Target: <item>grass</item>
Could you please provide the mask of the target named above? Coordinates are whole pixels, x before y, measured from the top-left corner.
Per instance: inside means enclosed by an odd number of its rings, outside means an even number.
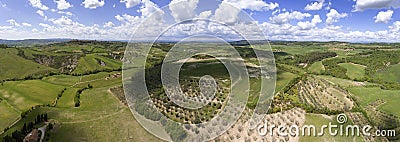
[[[395,64],[397,65],[392,65],[388,68],[387,69],[382,71],[378,71],[377,76],[377,77],[381,78],[386,81],[399,82],[400,84],[400,64]]]
[[[68,88],[60,99],[58,103],[57,107],[42,107],[35,109],[25,118],[20,121],[4,134],[0,136],[9,135],[14,131],[22,128],[23,124],[26,122],[32,121],[37,114],[47,112],[50,118],[57,123],[56,127],[49,132],[50,136],[50,140],[65,141],[160,141],[159,139],[150,134],[139,125],[134,118],[128,107],[120,103],[118,99],[107,92],[108,88],[119,85],[121,84],[120,79],[114,79],[120,81],[105,80],[101,80],[102,87],[85,90],[81,95],[81,106],[77,108],[73,107],[73,98],[78,88]],[[35,83],[42,82],[41,86],[53,86],[49,84],[42,81],[38,81]]]
[[[314,63],[307,69],[313,73],[322,73],[325,69],[322,63],[322,61],[319,61]]]
[[[353,88],[349,88],[349,91],[356,96],[361,105],[364,106],[376,101],[378,99],[383,99],[386,103],[378,107],[380,109],[386,112],[394,114],[398,116],[400,116],[400,111],[398,108],[398,100],[400,100],[400,90],[383,90],[377,87],[370,88],[360,87],[351,87]]]
[[[0,141],[4,136],[8,135],[11,136],[12,132],[19,130],[20,131],[25,123],[34,122],[38,114],[42,114],[47,112],[47,110],[41,109],[35,109],[26,115],[26,117],[22,118],[16,123],[11,127],[4,133],[0,135]],[[43,123],[39,124],[33,126],[36,128],[43,126]]]
[[[81,106],[78,108],[50,108],[55,110],[50,113],[50,118],[55,118],[62,123],[58,130],[50,133],[51,139],[65,141],[79,141],[83,140],[90,141],[130,141],[134,140],[141,141],[156,141],[158,139],[146,132],[134,119],[128,108],[122,104],[113,96],[107,92],[108,87],[96,88],[84,91],[81,96]]]
[[[322,52],[326,51],[329,49],[325,47],[315,46],[301,46],[297,45],[289,46],[276,45],[272,45],[272,49],[279,49],[283,52],[285,52],[293,55],[296,54],[304,54],[312,52],[318,52],[316,51]]]
[[[57,85],[66,86],[70,86],[74,84],[79,81],[81,77],[79,76],[60,75],[56,75],[54,76],[46,77],[42,79],[42,81],[53,84]]]
[[[319,135],[313,136],[300,136],[300,140],[301,142],[318,141],[335,141],[342,142],[359,141],[363,141],[361,137],[362,136],[354,136],[356,137],[350,136],[331,136],[329,133],[329,129],[327,128],[325,129],[324,130],[324,135],[322,136],[317,136]],[[324,116],[317,114],[306,114],[306,120],[304,124],[305,125],[314,125],[316,128],[316,133],[318,134],[321,130],[321,126],[324,125],[329,125],[329,121],[330,123],[331,121],[332,125],[339,125],[338,121],[337,123],[336,120],[336,116],[332,117],[332,120],[324,117]],[[351,125],[352,123],[349,119],[348,122],[343,125],[343,129],[344,128],[348,125]],[[337,130],[339,129],[335,129],[333,130]]]
[[[354,81],[345,79],[337,78],[329,76],[319,75],[321,76],[316,76],[318,77],[331,82],[341,87],[347,88],[351,87],[362,86],[362,84],[367,85],[375,85],[374,83],[364,82],[361,83],[361,84]]]
[[[0,131],[5,130],[3,129],[9,126],[20,117],[20,112],[16,111],[12,106],[8,105],[6,101],[0,101],[0,121]]]
[[[122,63],[119,61],[114,60],[95,54],[87,54],[86,56],[82,57],[79,59],[79,63],[75,70],[72,72],[80,74],[89,72],[97,70],[113,69],[117,69],[121,67]],[[105,64],[105,66],[100,65],[100,63],[96,60],[100,60],[104,62]]]
[[[76,92],[81,88],[68,88],[63,94],[61,98],[59,99],[57,103],[57,107],[62,108],[67,108],[74,107],[75,103],[74,102],[74,96],[75,98]]]
[[[361,65],[350,63],[340,63],[339,66],[341,66],[347,69],[346,75],[350,78],[353,79],[362,79],[364,77],[365,73],[365,69],[366,67]]]
[[[111,73],[105,72],[99,72],[101,73],[94,74],[83,76],[82,77],[80,81],[82,82],[95,80],[100,79],[106,79],[104,78],[109,77],[109,75],[111,75],[119,73],[122,75],[122,73],[120,72],[109,72]]]
[[[50,104],[56,99],[58,92],[59,94],[64,87],[48,83],[38,80],[29,80],[27,81],[21,81],[7,82],[2,86],[0,86],[0,97],[7,101],[9,104],[21,111],[23,111],[27,110],[32,107],[38,105],[43,105]]]
[[[10,79],[15,78],[23,78],[27,76],[45,72],[48,71],[55,71],[57,70],[46,66],[44,66],[30,60],[27,60],[17,55],[18,51],[18,50],[13,48],[9,48],[7,49],[0,49],[0,64],[2,67],[0,71],[0,80]]]
[[[277,76],[276,87],[275,92],[279,92],[281,90],[293,79],[297,77],[298,76],[294,74],[289,72],[278,72]]]

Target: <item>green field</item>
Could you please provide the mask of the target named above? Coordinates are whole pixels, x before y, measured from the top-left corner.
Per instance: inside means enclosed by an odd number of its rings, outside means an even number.
[[[324,135],[322,136],[317,136],[319,135],[313,136],[301,136],[300,139],[301,142],[327,141],[348,142],[352,141],[356,141],[358,142],[363,141],[361,137],[362,136],[358,136],[353,137],[349,136],[342,135],[344,136],[331,136],[329,133],[329,129],[325,128],[327,129],[324,129]],[[324,125],[329,125],[329,122],[333,123],[331,124],[334,125],[339,125],[339,124],[336,120],[336,116],[330,117],[332,116],[327,116],[332,118],[333,119],[329,119],[319,114],[306,114],[306,120],[304,123],[304,125],[314,125],[316,128],[316,133],[318,134],[321,130],[321,126]],[[342,126],[345,128],[348,124],[349,125],[353,123],[350,120]]]
[[[3,129],[9,126],[15,121],[19,118],[20,114],[20,112],[16,110],[5,101],[0,101],[0,121],[0,131],[5,130]]]
[[[328,81],[335,84],[336,85],[346,88],[350,87],[361,86],[372,85],[376,85],[376,84],[368,82],[358,82],[350,80],[338,78],[333,77],[329,76],[319,75],[321,76],[316,76],[318,77]]]
[[[364,77],[365,73],[365,69],[366,67],[361,65],[350,63],[340,63],[339,66],[341,66],[347,69],[347,71],[346,75],[351,79],[362,79]]]
[[[47,132],[51,141],[161,141],[143,128],[136,120],[150,116],[142,116],[135,118],[129,108],[118,99],[124,99],[121,88],[117,89],[117,98],[108,89],[122,85],[122,64],[120,60],[123,56],[125,42],[94,41],[76,41],[61,43],[51,43],[41,46],[4,48],[0,49],[0,63],[2,67],[0,71],[0,80],[18,78],[22,80],[3,82],[0,87],[0,132],[5,128],[10,127],[6,132],[0,135],[0,142],[5,135],[10,135],[17,130],[21,130],[24,124],[34,121],[37,114],[47,113],[51,122],[55,124],[55,128]],[[367,111],[365,118],[378,118],[365,106],[381,98],[386,102],[377,108],[381,111],[399,116],[398,103],[400,99],[400,90],[384,90],[380,88],[396,89],[400,84],[390,84],[389,88],[386,83],[400,82],[400,64],[395,64],[394,55],[389,58],[385,58],[388,53],[375,50],[375,45],[370,45],[335,42],[278,42],[272,45],[277,65],[276,86],[262,86],[266,87],[275,87],[275,93],[280,92],[273,99],[271,113],[281,112],[295,108],[300,108],[306,111],[306,117],[305,124],[315,124],[318,132],[321,125],[332,123],[337,124],[335,116],[324,115],[342,113],[332,109],[336,106],[320,100],[328,99],[340,106],[342,102],[348,101],[341,90],[346,90],[355,98],[353,104],[358,104],[362,110],[353,109],[352,111]],[[209,57],[200,55],[194,57],[183,65],[179,75],[182,87],[193,90],[195,80],[205,75],[212,75],[222,87],[228,91],[230,83],[229,78],[234,71],[229,74],[225,65]],[[245,111],[252,113],[258,101],[259,93],[261,89],[261,76],[255,65],[259,65],[250,51],[251,46],[232,44],[244,58],[250,76],[250,94]],[[200,110],[186,112],[185,108],[176,107],[165,97],[156,97],[164,95],[160,88],[153,88],[156,94],[152,94],[157,100],[157,108],[163,109],[175,119],[183,120],[191,123],[197,119],[204,122],[212,116],[203,114],[211,114],[217,110],[212,107],[204,112]],[[151,72],[157,74],[163,57],[173,45],[169,43],[156,43],[148,56],[146,66]],[[300,141],[362,141],[361,137],[329,136],[326,130],[324,136],[300,137]],[[157,121],[145,121],[145,125],[150,125],[150,129],[172,138],[175,134],[168,133],[157,126],[162,124]],[[362,66],[364,59],[376,53],[382,56],[378,63]],[[247,83],[242,80],[235,82],[234,89],[247,91]],[[211,103],[223,109],[226,98],[224,94]],[[49,72],[57,73],[39,79],[23,78],[30,75],[42,75]],[[202,43],[194,43],[187,46],[198,45],[203,48],[210,48],[208,44]],[[239,94],[233,98],[243,100],[248,96]],[[212,53],[224,54],[223,57],[231,55],[214,49]],[[140,59],[146,58],[138,56],[131,66],[136,66]],[[147,78],[156,76],[146,74],[146,78],[157,82],[159,78]],[[245,121],[248,115],[244,115],[237,121]],[[309,63],[307,68],[298,64],[299,63]],[[307,105],[307,101],[314,102],[312,107]],[[27,113],[26,117],[20,118],[23,112]],[[334,62],[322,62],[332,58]],[[77,93],[80,89],[84,89],[83,93]],[[34,125],[39,128],[43,123]],[[318,109],[327,105],[327,109]],[[206,116],[203,121],[199,116]],[[36,62],[47,62],[42,65]],[[157,87],[159,84],[148,84]],[[352,81],[364,79],[368,81]],[[186,48],[184,43],[180,48]],[[123,73],[133,71],[138,71],[133,69]],[[79,99],[79,106],[75,107]],[[57,101],[55,106],[50,105]],[[382,66],[381,61],[387,66]],[[66,90],[59,96],[63,89]],[[392,64],[389,67],[389,59]],[[232,67],[235,71],[239,69]],[[338,87],[342,89],[331,89]],[[344,112],[348,113],[347,108]]]
[[[80,58],[79,63],[75,70],[74,69],[73,73],[81,74],[97,70],[103,70],[107,69],[114,70],[120,68],[122,64],[121,62],[104,57],[96,54],[88,54],[85,56]],[[104,65],[101,65],[98,60],[100,60],[104,62]]]
[[[41,107],[34,110],[25,118],[20,121],[4,134],[7,134],[22,127],[23,123],[31,121],[36,114],[47,112],[51,121],[55,121],[57,123],[56,128],[50,131],[50,139],[60,141],[80,141],[84,140],[91,141],[115,141],[159,141],[159,139],[151,135],[146,131],[136,122],[129,109],[121,103],[120,103],[118,99],[108,92],[108,88],[121,84],[121,79],[116,79],[112,80],[99,80],[92,83],[99,87],[84,91],[81,95],[81,106],[75,109],[73,99],[79,86],[72,88],[68,88],[58,102],[57,107]],[[27,105],[16,104],[21,109],[25,109],[29,106],[33,106],[42,102],[52,101],[64,86],[58,86],[43,81],[35,80],[34,81],[12,82],[5,83],[3,88],[0,88],[4,92],[11,92],[17,86],[23,86],[27,87],[26,90],[20,89],[14,94],[11,96],[18,96],[25,100],[31,100],[29,101],[23,101]],[[0,105],[0,109],[3,112],[11,112],[6,115],[0,115],[1,119],[6,121],[2,122],[1,127],[6,127],[7,126],[19,117],[19,113],[13,112],[14,109],[6,108],[4,99]],[[28,95],[27,90],[33,90],[39,94],[41,94],[41,96]],[[56,83],[65,79],[62,77],[57,78],[61,80],[51,79],[51,81]],[[43,89],[37,86],[47,86],[47,94]],[[11,101],[15,99],[6,99],[7,101]],[[47,95],[50,93],[55,95]],[[46,98],[43,100],[40,98]]]
[[[56,70],[46,66],[42,65],[39,64],[29,60],[27,60],[17,55],[19,50],[10,48],[8,49],[0,49],[0,64],[2,67],[0,70],[0,80],[10,79],[17,78],[23,78],[27,76],[45,72],[50,71],[56,71]]]
[[[319,61],[314,63],[307,69],[313,73],[322,73],[325,69],[322,63],[322,61]]]
[[[78,82],[79,82],[81,77],[79,76],[60,75],[54,75],[56,76],[44,77],[42,80],[42,81],[53,84],[57,85],[66,86],[71,86]]]
[[[56,99],[57,95],[64,87],[52,84],[51,84],[38,80],[32,80],[28,81],[23,81],[7,82],[0,86],[0,96],[3,100],[0,103],[0,109],[2,114],[0,116],[2,121],[0,125],[0,130],[2,130],[9,125],[10,121],[14,121],[18,119],[21,113],[37,105],[45,105],[50,104]]]
[[[384,80],[395,82],[399,82],[400,84],[400,64],[395,64],[397,65],[392,65],[388,68],[382,71],[379,71],[377,74],[378,77]]]
[[[297,77],[298,76],[294,74],[289,72],[278,72],[277,77],[276,83],[276,87],[275,92],[279,92],[281,90],[293,79]]]
[[[384,111],[387,112],[400,116],[400,111],[398,108],[398,102],[400,99],[400,90],[383,90],[377,87],[372,88],[358,87],[351,87],[353,88],[349,88],[349,91],[356,96],[362,106],[365,106],[371,103],[376,101],[378,99],[382,99],[386,102],[382,105],[378,108]]]
[[[29,80],[27,81],[21,81],[7,82],[2,86],[0,86],[0,97],[4,99],[6,101],[11,105],[21,111],[23,111],[27,110],[32,107],[38,105],[45,105],[50,104],[56,99],[58,92],[59,94],[64,87],[48,83],[38,80]]]

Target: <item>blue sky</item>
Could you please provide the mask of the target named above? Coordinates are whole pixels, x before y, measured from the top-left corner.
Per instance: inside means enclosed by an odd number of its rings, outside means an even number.
[[[400,37],[400,0],[394,0],[293,0],[224,0],[220,1],[212,0],[175,0],[171,1],[165,0],[0,0],[0,39],[54,38],[67,38],[113,40],[128,40],[134,35],[140,35],[144,40],[147,34],[134,34],[135,30],[140,28],[140,23],[147,20],[152,22],[145,26],[145,31],[157,33],[158,28],[187,19],[200,18],[198,17],[219,21],[240,29],[248,26],[233,17],[241,17],[240,14],[235,13],[232,7],[227,7],[223,4],[228,4],[251,15],[267,38],[273,40],[305,40],[328,41],[332,40],[351,41],[396,42]],[[155,15],[161,15],[159,21],[148,20],[152,12],[165,11]],[[188,35],[178,29],[170,36],[181,36],[177,33]]]

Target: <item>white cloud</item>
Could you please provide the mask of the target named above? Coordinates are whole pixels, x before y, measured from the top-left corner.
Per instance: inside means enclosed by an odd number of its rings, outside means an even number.
[[[354,5],[353,6],[354,10],[352,11],[362,11],[368,9],[379,9],[384,8],[399,7],[400,5],[400,1],[398,0],[353,0],[357,3]]]
[[[45,16],[43,11],[41,10],[37,10],[37,12],[36,13],[43,17]]]
[[[218,22],[223,22],[227,24],[232,24],[237,22],[238,20],[238,15],[240,11],[240,9],[238,9],[230,4],[226,3],[228,2],[223,1],[215,11],[215,13],[213,17],[211,17],[215,20],[220,21]]]
[[[108,28],[114,27],[115,26],[114,23],[113,23],[110,21],[106,23],[104,23],[103,27]]]
[[[126,8],[130,8],[135,6],[139,4],[141,1],[142,0],[122,0],[119,2],[124,3],[125,3],[126,7]],[[115,5],[112,6],[115,7]]]
[[[324,0],[319,0],[321,1],[314,2],[306,5],[305,10],[309,11],[314,10],[321,10],[323,6]]]
[[[65,0],[54,0],[55,3],[57,3],[57,9],[62,10],[68,9],[69,8],[74,6],[72,5],[68,2]]]
[[[64,14],[68,16],[72,16],[73,14],[72,13],[68,11],[69,12],[59,11],[56,13],[60,14]]]
[[[142,5],[138,11],[142,14],[142,17],[149,17],[153,14],[155,15],[151,16],[156,19],[161,20],[162,17],[161,17],[164,13],[158,6],[149,0],[142,0]]]
[[[389,28],[391,32],[400,32],[400,21],[395,21],[395,23],[394,21],[392,26],[389,26]]]
[[[275,24],[283,24],[288,23],[292,20],[301,20],[305,18],[306,17],[310,17],[312,16],[308,13],[303,13],[296,11],[292,11],[294,12],[289,12],[281,13],[272,17],[270,17],[270,21]]]
[[[8,6],[0,1],[0,7],[5,8]]]
[[[222,2],[226,2],[240,9],[249,9],[254,11],[271,10],[275,9],[275,8],[279,7],[279,4],[277,3],[271,3],[273,2],[267,3],[261,0],[225,0]]]
[[[310,21],[302,22],[298,22],[297,24],[300,28],[300,29],[304,30],[308,30],[313,28],[316,27],[317,24],[322,22],[322,21],[319,15],[314,15],[313,19],[312,19],[310,23]]]
[[[115,17],[118,21],[123,22],[124,20],[124,18],[118,14],[118,15],[115,16]]]
[[[56,19],[49,19],[49,21],[50,21],[57,25],[62,26],[68,26],[73,25],[73,21],[67,17],[65,16],[60,17],[62,18]]]
[[[196,10],[199,0],[172,0],[169,5],[169,8],[171,12],[171,14],[174,18],[176,22],[179,22],[185,20],[194,18],[196,15]]]
[[[332,5],[331,1],[330,0],[325,8],[325,10],[330,10]]]
[[[21,25],[27,27],[31,27],[32,25],[28,23],[24,23],[26,22],[22,23],[21,24]]]
[[[104,0],[99,0],[101,1],[97,0],[83,0],[85,1],[81,3],[83,4],[85,8],[94,9],[98,8],[96,7],[100,7],[104,6],[105,3]]]
[[[375,23],[388,23],[392,18],[392,16],[394,12],[395,11],[389,10],[385,11],[381,11],[374,17],[375,19]]]
[[[260,11],[271,10],[275,9],[279,7],[279,3],[267,3],[261,0],[223,0],[219,6],[215,11],[214,15],[212,18],[215,20],[226,23],[227,24],[232,24],[236,22],[238,22],[239,19],[238,14],[239,14],[241,10],[247,9],[255,11]]]
[[[210,10],[206,11],[204,11],[199,14],[198,17],[199,18],[208,18],[212,15],[212,11]]]
[[[19,27],[22,26],[13,19],[10,19],[6,21],[10,24],[10,25]]]
[[[38,8],[42,10],[48,10],[49,9],[45,4],[44,6],[41,2],[41,0],[29,0],[31,6],[35,8]]]
[[[52,27],[50,25],[43,23],[39,23],[39,26],[47,28],[45,27]]]
[[[327,16],[326,23],[328,25],[330,25],[334,23],[339,21],[339,19],[347,17],[349,15],[346,13],[339,13],[334,9],[330,9],[330,12],[325,15]]]

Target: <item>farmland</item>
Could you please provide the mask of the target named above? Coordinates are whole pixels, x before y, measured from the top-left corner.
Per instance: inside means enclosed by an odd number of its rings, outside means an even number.
[[[0,48],[0,63],[2,67],[0,71],[0,120],[1,139],[9,138],[14,133],[25,133],[20,131],[24,125],[34,122],[39,114],[47,114],[52,127],[45,138],[50,141],[163,141],[145,130],[135,119],[151,119],[147,125],[162,125],[160,117],[151,113],[156,110],[173,120],[188,124],[195,124],[209,121],[223,111],[226,106],[232,84],[236,90],[246,90],[246,85],[232,81],[229,77],[230,73],[225,65],[212,57],[201,55],[194,56],[184,63],[179,73],[179,85],[188,96],[200,96],[201,89],[198,84],[204,75],[211,75],[214,79],[217,87],[215,97],[200,97],[197,101],[210,103],[199,109],[185,109],[170,100],[160,82],[161,63],[168,51],[172,47],[172,43],[158,43],[154,45],[147,59],[146,68],[146,83],[151,98],[155,105],[155,110],[147,106],[133,105],[129,108],[126,103],[122,81],[123,71],[122,64],[127,61],[123,59],[126,43],[120,42],[71,40],[67,42],[53,43],[31,47],[16,47]],[[276,75],[275,95],[268,113],[263,119],[275,124],[314,124],[318,126],[331,122],[335,123],[336,114],[346,113],[350,120],[348,124],[368,124],[389,129],[399,129],[399,114],[397,102],[400,98],[399,66],[398,51],[375,50],[381,46],[369,44],[318,42],[271,42],[272,48],[277,66],[276,72],[268,72]],[[254,112],[259,99],[258,95],[261,90],[261,79],[271,77],[259,71],[250,45],[233,45],[240,55],[244,57],[245,68],[249,71],[249,95],[244,113],[234,127],[215,139],[223,141],[254,141],[261,140],[304,141],[363,141],[371,139],[380,140],[399,140],[391,137],[333,137],[329,136],[317,137],[261,137],[253,130],[247,130],[249,117]],[[191,137],[181,137],[166,129],[155,129],[162,135],[173,140],[184,140]],[[187,134],[194,134],[204,130],[173,126],[174,130],[183,131]],[[136,118],[131,114],[132,108],[142,117]],[[164,87],[175,94],[174,85]],[[45,123],[37,122],[33,127],[39,127]],[[221,50],[216,52],[229,56]],[[241,99],[248,96],[235,95]],[[231,58],[228,62],[236,62]],[[388,54],[392,58],[385,58]]]

